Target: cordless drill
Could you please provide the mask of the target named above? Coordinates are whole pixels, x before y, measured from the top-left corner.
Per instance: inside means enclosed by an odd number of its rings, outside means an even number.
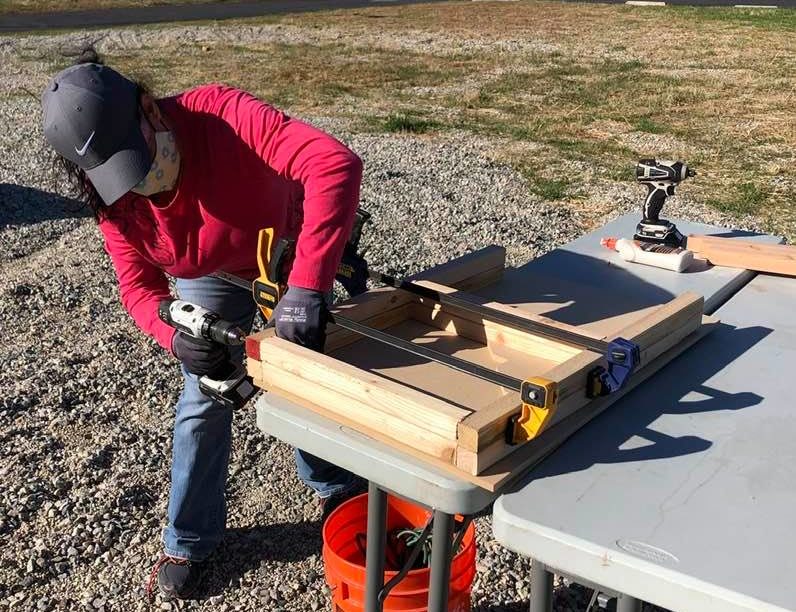
[[[200,306],[183,300],[173,299],[165,299],[160,302],[158,312],[160,319],[177,330],[193,337],[227,346],[243,345],[246,334],[237,326],[230,322],[224,320],[216,313]],[[200,390],[207,396],[232,408],[238,408],[245,404],[256,392],[251,378],[247,376],[242,365],[229,361],[215,370],[199,379]]]
[[[666,197],[675,195],[675,186],[687,178],[695,176],[697,172],[680,161],[660,161],[653,159],[640,159],[636,167],[636,179],[641,183],[647,185],[648,191],[643,210],[643,219],[638,223],[634,238],[641,241],[665,244],[678,247],[685,245],[685,238],[670,221],[658,218],[663,207]]]

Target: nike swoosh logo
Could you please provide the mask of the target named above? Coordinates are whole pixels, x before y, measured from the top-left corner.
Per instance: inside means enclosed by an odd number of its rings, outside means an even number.
[[[94,130],[90,135],[85,143],[81,149],[75,148],[76,153],[80,156],[84,156],[90,143],[92,140],[95,134]]]

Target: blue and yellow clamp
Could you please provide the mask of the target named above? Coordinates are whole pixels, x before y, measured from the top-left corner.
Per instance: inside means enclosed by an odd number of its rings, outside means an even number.
[[[539,377],[534,377],[521,382],[521,412],[510,417],[505,432],[505,439],[508,444],[514,445],[529,441],[538,435],[548,424],[557,408],[559,396],[558,382]],[[598,366],[590,371],[587,377],[586,395],[591,399],[613,393],[624,387],[640,361],[640,350],[637,344],[622,338],[617,338],[610,342],[604,355],[608,367]]]

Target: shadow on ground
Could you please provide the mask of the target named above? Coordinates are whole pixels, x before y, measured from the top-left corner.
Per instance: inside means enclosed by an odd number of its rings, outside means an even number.
[[[43,249],[57,240],[66,233],[79,227],[91,213],[77,200],[63,197],[57,194],[31,187],[0,182],[0,262],[8,262],[28,256]]]
[[[205,599],[219,595],[250,571],[257,568],[265,561],[297,562],[318,554],[322,546],[320,521],[311,522],[281,523],[262,525],[254,525],[227,530],[224,540],[215,554],[198,598]]]
[[[79,201],[35,188],[14,184],[0,183],[0,229],[10,226],[15,226],[35,224],[45,221],[72,218],[83,218],[89,216],[89,211],[83,207]]]

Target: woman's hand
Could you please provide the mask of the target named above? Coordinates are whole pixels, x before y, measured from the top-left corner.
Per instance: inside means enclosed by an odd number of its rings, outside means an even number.
[[[174,354],[182,363],[187,371],[200,377],[213,372],[229,361],[229,354],[227,348],[221,345],[202,339],[196,338],[178,331],[172,338],[172,350]]]
[[[323,352],[326,336],[326,326],[328,318],[328,313],[324,294],[319,291],[297,287],[290,287],[286,293],[278,303],[274,310],[269,325],[275,326],[276,336],[319,352]]]

